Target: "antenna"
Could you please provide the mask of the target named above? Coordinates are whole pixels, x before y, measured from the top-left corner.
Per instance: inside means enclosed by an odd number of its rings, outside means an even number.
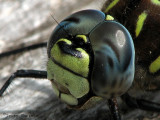
[[[58,25],[59,26],[62,28],[65,33],[67,33],[67,35],[72,37],[73,36],[69,34],[60,24],[54,17],[50,12],[50,14],[51,16]]]

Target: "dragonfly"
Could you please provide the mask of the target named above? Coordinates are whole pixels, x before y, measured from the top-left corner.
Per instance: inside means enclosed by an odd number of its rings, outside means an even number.
[[[101,13],[100,11],[92,10],[81,11],[71,15],[58,24],[58,25],[52,34],[47,47],[48,58],[47,67],[47,71],[19,70],[12,75],[1,89],[1,96],[12,80],[17,77],[48,78],[52,83],[55,93],[60,99],[68,104],[72,107],[79,107],[84,106],[86,101],[90,103],[90,98],[95,101],[101,97],[107,99],[112,116],[114,120],[120,120],[121,118],[118,109],[116,99],[115,97],[121,96],[128,106],[145,110],[154,111],[159,111],[159,104],[147,100],[134,98],[127,94],[128,89],[134,87],[137,89],[141,87],[145,90],[151,91],[158,90],[158,86],[155,85],[158,81],[159,64],[157,54],[159,53],[151,54],[158,51],[154,45],[159,45],[157,37],[153,38],[158,34],[158,30],[152,34],[147,34],[148,30],[144,26],[148,24],[151,25],[151,30],[156,30],[158,23],[156,17],[154,22],[147,20],[152,16],[153,18],[158,15],[157,11],[153,13],[154,9],[153,10],[142,8],[146,5],[151,6],[159,6],[160,2],[158,0],[144,1],[133,0],[129,1],[115,0],[109,0],[104,5]],[[148,38],[152,37],[154,42],[151,48]],[[82,24],[82,28],[74,23],[80,23],[84,20],[86,21]],[[87,20],[92,21],[90,26],[87,26]],[[138,72],[147,72],[144,77]],[[34,45],[26,47],[29,49],[32,47],[37,49]],[[11,54],[9,52],[2,54],[3,55]],[[72,78],[77,79],[75,84]],[[71,79],[66,80],[65,75]],[[27,48],[23,48],[18,51],[22,51]],[[112,26],[108,28],[107,23]],[[98,42],[94,39],[98,37]],[[80,66],[75,65],[80,62]],[[77,84],[79,78],[81,82]],[[149,79],[154,79],[152,83]],[[68,71],[73,74],[75,75],[70,75]],[[79,70],[81,65],[84,66]],[[102,30],[106,29],[106,33]],[[38,45],[46,45],[46,43]],[[85,61],[81,61],[82,57]],[[122,74],[122,70],[126,72]],[[112,72],[113,76],[109,76]],[[114,38],[114,35],[119,37]],[[73,58],[69,56],[68,55],[74,56]],[[142,47],[141,47],[143,43],[145,45]],[[135,54],[134,51],[134,45],[135,47]],[[115,30],[118,33],[114,33]],[[13,54],[16,51],[12,51]],[[135,68],[135,74],[133,73]],[[133,85],[131,87],[132,81]]]

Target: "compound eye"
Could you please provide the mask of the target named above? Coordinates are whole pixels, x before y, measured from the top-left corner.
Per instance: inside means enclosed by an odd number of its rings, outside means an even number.
[[[96,95],[106,98],[116,97],[121,95],[126,92],[131,85],[133,80],[134,74],[134,61],[135,57],[134,48],[133,42],[131,36],[125,27],[119,23],[114,21],[104,21],[104,22],[94,29],[90,35],[90,38],[94,54],[94,64],[93,68],[91,81],[92,87],[93,90]]]

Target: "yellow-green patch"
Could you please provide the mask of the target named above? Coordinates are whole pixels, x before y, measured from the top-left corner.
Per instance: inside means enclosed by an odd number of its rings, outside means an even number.
[[[107,15],[106,18],[106,20],[114,20],[114,17],[110,16],[112,15]]]
[[[61,95],[61,98],[60,99],[64,102],[70,105],[78,105],[78,100],[74,97],[71,95],[61,93],[60,97]],[[54,91],[55,94],[58,98],[59,96],[59,91],[55,85],[53,84],[52,84]]]
[[[73,44],[72,43],[70,40],[63,38],[59,39],[56,43],[61,42],[61,41],[65,42],[69,45]]]
[[[78,38],[82,38],[86,44],[87,42],[87,37],[84,35],[79,35],[75,36]]]
[[[156,73],[160,68],[160,56],[152,62],[149,67],[149,72],[152,73]]]
[[[106,13],[116,5],[119,1],[120,0],[113,0],[108,6],[105,11],[105,13]]]
[[[61,100],[70,105],[78,105],[78,100],[71,95],[63,94],[62,92],[61,96]]]
[[[152,3],[156,5],[160,6],[160,0],[151,0]]]
[[[138,37],[143,27],[143,26],[148,14],[147,14],[145,10],[144,12],[140,14],[137,21],[135,33],[136,33],[136,37]]]
[[[81,48],[77,48],[77,50],[81,52],[82,56],[82,58],[78,58],[78,57],[66,54],[61,51],[57,43],[56,43],[51,50],[51,57],[53,57],[57,62],[66,67],[74,72],[79,74],[85,77],[89,76],[88,75],[89,69],[89,56],[87,52]]]
[[[76,98],[80,98],[87,94],[89,91],[89,84],[87,79],[76,75],[66,70],[54,63],[51,59],[52,58],[50,58],[47,65],[47,74],[48,74],[47,78],[49,79],[54,79],[54,81],[55,81],[59,84],[65,87],[69,90],[70,94],[74,96]],[[54,75],[52,74],[53,72],[54,74]],[[49,75],[49,78],[48,77]]]

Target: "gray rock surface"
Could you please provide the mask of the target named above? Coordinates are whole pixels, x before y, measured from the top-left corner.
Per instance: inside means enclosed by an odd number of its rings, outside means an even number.
[[[60,21],[67,16],[72,13],[79,10],[88,8],[101,9],[101,4],[105,1],[103,0],[46,0],[0,0],[0,52],[14,49],[48,40],[54,27],[55,27],[56,23],[51,16],[52,14],[56,20]],[[27,79],[20,79],[15,79],[15,80],[7,90],[2,98],[0,98],[0,119],[5,120],[69,120],[111,120],[110,116],[106,102],[99,104],[93,108],[86,110],[72,110],[67,108],[66,104],[62,103],[58,99],[54,94],[50,83],[48,80]],[[12,56],[6,57],[0,60],[0,88],[10,75],[18,69],[29,69],[46,70],[46,63],[47,59],[46,48],[41,48],[36,50],[26,52]],[[142,117],[147,114],[149,114],[144,111],[138,110],[133,110],[125,109],[130,110],[123,115],[123,119],[128,120],[137,120],[142,119],[147,120],[149,119]],[[149,116],[157,115],[156,113],[150,113]],[[123,104],[120,106],[124,106]]]

